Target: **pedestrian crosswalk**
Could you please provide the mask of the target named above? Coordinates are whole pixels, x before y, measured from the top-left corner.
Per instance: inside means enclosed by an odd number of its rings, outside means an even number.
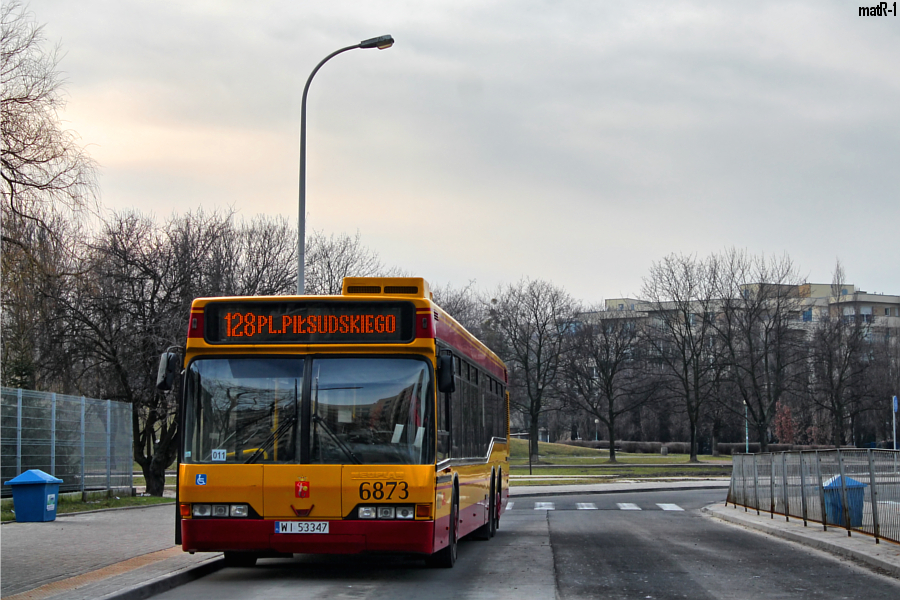
[[[539,502],[520,501],[516,502],[508,502],[506,510],[512,510],[516,507],[523,509],[532,509],[536,511],[577,510],[610,510],[633,511],[651,510],[674,511],[679,511],[684,512],[684,509],[678,505],[673,503],[656,503],[652,505],[648,504],[643,506],[633,503],[615,503],[615,507],[611,504],[605,507],[598,507],[597,503],[585,502],[580,502],[574,503],[566,502],[560,503],[543,501]]]

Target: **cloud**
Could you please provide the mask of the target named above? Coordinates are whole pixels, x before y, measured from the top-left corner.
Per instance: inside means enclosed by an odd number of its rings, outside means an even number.
[[[390,50],[358,50],[336,57],[318,73],[309,94],[309,227],[335,231],[357,231],[390,262],[439,281],[477,279],[486,287],[526,275],[554,280],[586,300],[636,292],[651,262],[670,252],[712,252],[734,244],[755,252],[788,253],[816,280],[828,281],[836,255],[842,258],[850,277],[863,288],[900,293],[900,271],[889,261],[899,221],[900,69],[896,60],[900,30],[878,19],[861,19],[841,2],[760,2],[744,5],[703,2],[345,2],[311,3],[162,2],[154,4],[88,0],[79,3],[33,0],[31,6],[51,39],[63,39],[71,105],[65,115],[104,166],[102,185],[106,204],[167,212],[214,204],[233,205],[245,214],[279,213],[295,219],[300,99],[307,74],[329,51],[387,32],[398,41]]]

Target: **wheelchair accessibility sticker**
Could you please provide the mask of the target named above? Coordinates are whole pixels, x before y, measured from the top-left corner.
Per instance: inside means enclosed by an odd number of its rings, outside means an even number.
[[[205,474],[197,474],[196,477],[196,485],[203,486],[207,484],[207,475]]]

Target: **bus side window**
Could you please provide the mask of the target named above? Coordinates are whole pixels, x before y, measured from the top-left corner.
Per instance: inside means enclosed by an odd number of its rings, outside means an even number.
[[[437,460],[440,461],[450,458],[451,442],[450,422],[451,418],[449,401],[452,395],[438,392],[437,409],[438,428],[437,437]]]
[[[464,441],[463,432],[463,400],[465,396],[464,382],[461,376],[461,360],[455,360],[457,367],[456,391],[451,397],[449,410],[451,417],[449,425],[450,434],[451,454],[452,458],[458,458],[462,457],[462,446]]]

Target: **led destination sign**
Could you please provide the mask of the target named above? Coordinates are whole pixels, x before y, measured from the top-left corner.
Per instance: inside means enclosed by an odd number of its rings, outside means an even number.
[[[327,301],[273,302],[248,301],[244,302],[215,302],[206,306],[206,341],[214,343],[248,344],[271,343],[404,343],[412,341],[415,312],[414,304],[406,302],[361,302]]]

